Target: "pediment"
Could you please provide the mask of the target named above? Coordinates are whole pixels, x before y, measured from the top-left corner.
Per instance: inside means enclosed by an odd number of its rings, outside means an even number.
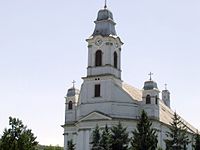
[[[87,115],[78,121],[80,122],[84,121],[99,120],[112,120],[112,118],[107,115],[104,114],[99,112],[93,112]]]

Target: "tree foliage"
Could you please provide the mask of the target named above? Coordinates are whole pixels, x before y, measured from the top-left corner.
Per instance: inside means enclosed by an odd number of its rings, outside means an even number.
[[[195,143],[193,147],[194,147],[194,150],[200,150],[200,135],[197,133],[195,136]]]
[[[111,150],[111,134],[109,129],[107,125],[106,125],[102,133],[100,141],[100,147],[104,150]]]
[[[59,146],[59,145],[54,146],[50,145],[49,146],[43,145],[39,145],[39,143],[36,149],[37,150],[64,150],[64,148]]]
[[[35,150],[38,143],[36,140],[36,138],[30,129],[27,129],[27,126],[24,126],[21,120],[15,118],[9,117],[9,122],[10,128],[4,130],[0,141],[0,150]]]
[[[97,124],[95,128],[95,129],[92,134],[92,143],[91,141],[92,146],[92,150],[100,150],[100,138],[101,138],[99,126]]]
[[[75,150],[75,143],[74,145],[73,140],[69,140],[68,143],[68,150]]]
[[[126,131],[126,127],[123,127],[121,123],[119,122],[117,125],[112,127],[111,130],[111,149],[114,150],[127,150],[128,148],[129,143],[128,132]]]
[[[181,120],[181,119],[176,113],[175,111],[173,118],[172,117],[173,121],[170,123],[171,125],[169,129],[171,130],[166,134],[168,138],[168,139],[165,140],[166,144],[166,150],[174,150],[172,149],[181,150],[186,150],[189,143],[190,142],[188,137],[187,134],[187,129],[185,125]]]
[[[45,147],[41,150],[63,150],[63,148],[58,146],[54,146],[50,145],[51,146],[43,146]]]
[[[92,150],[128,150],[129,139],[128,136],[128,132],[126,132],[126,128],[123,128],[122,124],[119,121],[119,124],[115,126],[113,126],[110,130],[107,125],[106,125],[104,129],[102,130],[100,130],[97,124],[96,127],[94,131],[93,130],[92,139],[92,143],[91,141],[92,146]]]
[[[145,111],[143,110],[139,121],[137,125],[137,129],[132,132],[133,134],[133,138],[131,140],[131,150],[155,150],[157,147],[158,140],[157,139],[156,130],[152,128],[151,129],[152,123],[149,119]]]

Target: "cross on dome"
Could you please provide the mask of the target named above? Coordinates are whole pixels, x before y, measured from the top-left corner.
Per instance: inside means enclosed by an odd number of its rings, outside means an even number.
[[[152,78],[153,73],[151,71],[148,75],[150,76],[150,80],[151,82]]]
[[[74,80],[72,81],[73,87],[74,89],[75,87],[75,85],[76,81]]]
[[[167,84],[165,84],[165,90],[167,90]]]
[[[104,7],[106,10],[107,6],[107,0],[105,0],[105,4]]]

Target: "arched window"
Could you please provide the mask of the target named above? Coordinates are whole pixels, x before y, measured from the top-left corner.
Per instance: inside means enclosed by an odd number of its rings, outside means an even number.
[[[117,54],[118,53],[114,52],[114,67],[117,68],[118,58]]]
[[[73,105],[72,101],[69,101],[68,106],[68,110],[72,110],[73,109]]]
[[[103,51],[100,50],[96,51],[95,56],[95,66],[101,66],[102,64],[102,52]]]
[[[146,98],[146,104],[151,104],[151,99],[150,95],[147,95]]]

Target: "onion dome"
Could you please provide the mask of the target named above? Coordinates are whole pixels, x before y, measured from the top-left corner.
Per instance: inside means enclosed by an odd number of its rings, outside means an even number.
[[[157,84],[155,81],[151,80],[147,81],[144,83],[144,85],[143,89],[145,90],[149,90],[158,89]]]
[[[115,28],[115,24],[116,24],[113,19],[113,15],[111,11],[106,8],[108,7],[104,7],[104,9],[99,10],[97,18],[95,22],[95,29],[92,35],[93,36],[99,35],[103,36],[107,36],[111,35],[115,36],[116,34]]]
[[[99,10],[98,14],[97,21],[106,20],[110,20],[108,19],[113,20],[113,16],[112,12],[105,8],[106,9],[103,9]]]
[[[73,87],[69,89],[68,88],[67,97],[71,97],[79,94],[80,93],[79,89],[77,89]]]

